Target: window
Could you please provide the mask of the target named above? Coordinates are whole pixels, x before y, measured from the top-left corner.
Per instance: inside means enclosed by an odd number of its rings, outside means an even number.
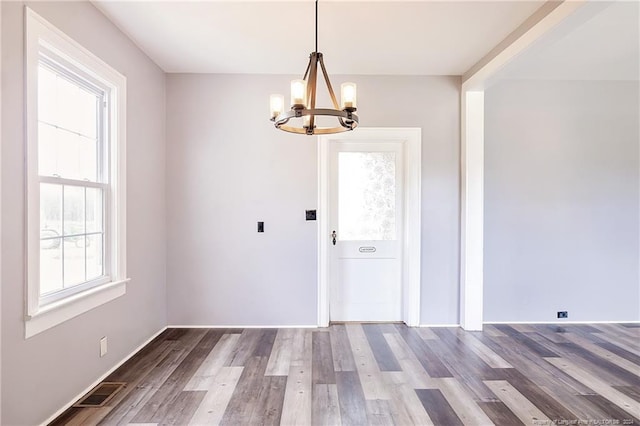
[[[61,299],[68,295],[108,281],[108,258],[109,250],[105,250],[106,239],[104,222],[109,219],[103,195],[108,191],[108,174],[104,169],[106,139],[102,129],[106,118],[104,112],[107,104],[105,91],[79,76],[64,69],[58,62],[46,56],[43,51],[40,57],[38,69],[38,163],[40,218],[40,253],[39,266],[40,300],[43,305]]]
[[[25,8],[27,14],[26,37],[27,133],[27,302],[26,337],[33,335],[122,295],[126,291],[125,250],[125,134],[124,130],[125,78],[29,9]]]

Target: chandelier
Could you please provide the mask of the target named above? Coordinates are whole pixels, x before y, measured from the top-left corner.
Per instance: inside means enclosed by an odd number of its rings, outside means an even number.
[[[356,83],[346,82],[341,85],[341,102],[339,106],[324,64],[322,53],[318,52],[318,0],[315,0],[315,51],[311,53],[306,70],[302,79],[291,80],[291,107],[289,111],[284,111],[284,95],[274,94],[270,95],[270,104],[271,120],[278,129],[289,132],[309,135],[338,133],[355,129],[358,125],[359,119],[356,113]],[[316,108],[317,83],[318,67],[321,70],[334,108]],[[332,117],[338,120],[335,127],[322,127],[318,125],[318,117]]]

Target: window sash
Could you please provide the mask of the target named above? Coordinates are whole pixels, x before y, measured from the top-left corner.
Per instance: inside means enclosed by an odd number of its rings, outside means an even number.
[[[96,142],[97,146],[96,151],[97,182],[110,183],[109,171],[110,161],[109,157],[110,149],[109,142],[110,138],[108,133],[109,125],[107,121],[111,119],[108,113],[110,105],[110,90],[94,80],[88,75],[63,58],[46,48],[41,46],[38,53],[38,65],[43,65],[58,76],[60,76],[75,85],[94,94],[97,97],[96,118],[97,127],[96,132]],[[78,133],[60,126],[54,123],[48,123],[41,120],[39,116],[37,121],[78,135]],[[46,176],[39,175],[39,169],[37,174],[42,178]],[[39,149],[39,136],[37,148]],[[38,160],[36,156],[36,165]]]
[[[62,246],[62,288],[46,294],[39,293],[39,305],[44,306],[49,304],[81,292],[111,281],[115,279],[111,269],[110,246],[110,234],[108,230],[110,222],[110,204],[108,200],[110,188],[108,184],[72,180],[54,177],[40,177],[40,183],[53,184],[69,187],[69,186],[86,189],[91,188],[101,189],[102,193],[102,218],[101,231],[87,231],[86,224],[86,210],[85,213],[85,223],[84,232],[71,234],[66,234],[63,229],[59,236],[40,238],[40,242],[50,240],[60,239]],[[101,276],[92,278],[86,281],[64,287],[64,273],[65,269],[64,252],[64,245],[65,239],[70,238],[81,237],[85,238],[99,234],[102,238],[102,259],[103,271]],[[64,228],[64,216],[61,219],[61,227]],[[86,250],[85,252],[85,275],[86,271]],[[64,214],[64,202],[63,200],[62,213]],[[39,269],[42,268],[42,264],[38,264]],[[86,194],[84,203],[86,209]],[[39,226],[41,230],[42,225],[40,222]]]

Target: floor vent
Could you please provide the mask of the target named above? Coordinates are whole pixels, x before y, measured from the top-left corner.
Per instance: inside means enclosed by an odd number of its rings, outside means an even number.
[[[72,407],[102,407],[118,393],[127,383],[122,382],[102,382],[76,403]]]

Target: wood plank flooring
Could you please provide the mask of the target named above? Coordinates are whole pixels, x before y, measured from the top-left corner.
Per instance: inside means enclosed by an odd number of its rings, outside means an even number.
[[[334,324],[324,329],[169,329],[160,335],[105,380],[128,383],[106,406],[98,408],[71,408],[56,419],[52,425],[124,425],[128,424],[165,425],[445,425],[640,425],[640,328],[638,324],[592,325],[486,325],[484,332],[467,332],[457,328],[410,328],[400,324],[348,324]]]

